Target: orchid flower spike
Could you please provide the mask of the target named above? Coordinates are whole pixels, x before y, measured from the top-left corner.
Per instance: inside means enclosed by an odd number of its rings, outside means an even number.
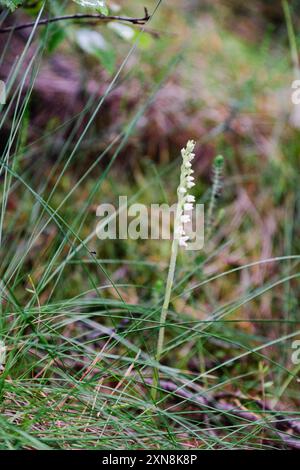
[[[193,209],[193,204],[195,201],[195,197],[188,192],[195,184],[195,179],[192,175],[194,172],[192,168],[192,161],[195,156],[194,152],[195,142],[190,140],[185,148],[181,150],[182,160],[180,183],[177,191],[178,197],[178,206],[175,223],[175,236],[179,241],[179,246],[186,247],[189,237],[185,234],[184,225],[191,221],[191,213]]]

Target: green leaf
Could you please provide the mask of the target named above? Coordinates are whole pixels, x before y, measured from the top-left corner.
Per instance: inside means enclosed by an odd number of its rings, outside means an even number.
[[[109,11],[104,0],[74,0],[74,1],[82,6],[87,8],[91,8],[95,9],[100,13],[104,15],[108,15]]]
[[[18,7],[24,3],[24,0],[0,0],[0,6],[2,6],[8,8],[12,11],[13,11]]]
[[[48,26],[49,27],[41,32],[41,36],[46,43],[47,45],[47,51],[50,53],[54,52],[54,51],[61,43],[64,40],[65,36],[65,30],[57,24],[48,25]]]

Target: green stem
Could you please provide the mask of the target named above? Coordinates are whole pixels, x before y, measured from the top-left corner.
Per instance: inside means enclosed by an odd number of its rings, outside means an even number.
[[[299,78],[300,74],[300,68],[297,47],[297,42],[295,33],[289,4],[286,0],[282,0],[282,5],[285,17],[287,28],[290,47],[291,55],[294,71],[295,78]]]

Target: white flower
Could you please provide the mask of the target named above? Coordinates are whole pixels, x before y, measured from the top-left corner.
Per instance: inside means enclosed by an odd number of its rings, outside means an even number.
[[[175,233],[175,234],[180,236],[185,235],[185,233],[183,225],[180,225],[176,228]]]
[[[4,367],[6,360],[6,355],[7,349],[4,342],[1,339],[0,344],[0,371],[4,369]]]
[[[183,247],[186,247],[187,245],[187,243],[186,243],[189,238],[188,236],[183,236],[185,237],[181,237],[179,240],[179,245]]]
[[[177,217],[175,224],[175,234],[176,238],[179,238],[179,246],[186,247],[189,238],[185,233],[184,228],[184,224],[191,222],[191,216],[184,211],[189,212],[193,210],[193,204],[195,201],[195,197],[189,194],[188,193],[188,189],[192,188],[195,184],[195,178],[191,175],[194,173],[191,162],[194,159],[195,155],[193,152],[195,145],[194,141],[188,141],[186,148],[182,149],[181,153],[183,161],[181,171],[180,184],[178,188],[178,209],[176,217]]]

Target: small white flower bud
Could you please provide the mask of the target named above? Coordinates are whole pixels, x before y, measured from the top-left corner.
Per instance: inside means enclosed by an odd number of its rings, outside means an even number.
[[[181,237],[179,240],[179,245],[183,247],[186,247],[187,245],[187,243],[186,243],[189,238],[188,236],[184,236],[186,237]]]
[[[0,344],[0,369],[2,368],[3,370],[3,367],[6,361],[6,352],[7,350],[4,342],[1,339]]]
[[[189,215],[182,215],[181,218],[181,222],[184,224],[190,222],[191,220]]]
[[[179,225],[175,230],[175,234],[178,235],[185,235],[185,234],[184,230],[183,225]]]

